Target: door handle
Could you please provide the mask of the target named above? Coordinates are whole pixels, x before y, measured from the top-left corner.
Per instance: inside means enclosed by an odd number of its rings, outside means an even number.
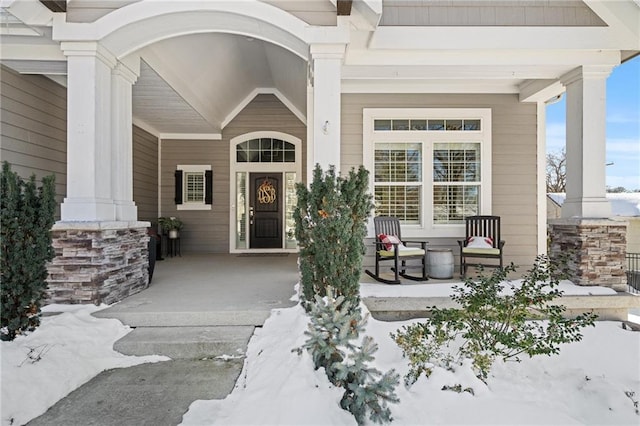
[[[254,208],[251,206],[249,209],[249,215],[250,223],[248,224],[253,225],[254,223],[254,219],[253,221],[254,215]]]

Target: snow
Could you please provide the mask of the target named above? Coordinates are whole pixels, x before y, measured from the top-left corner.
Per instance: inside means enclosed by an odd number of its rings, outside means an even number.
[[[1,361],[2,385],[0,414],[2,425],[20,425],[42,414],[59,400],[104,370],[132,366],[147,362],[155,362],[169,359],[161,356],[136,357],[123,355],[113,350],[113,343],[132,331],[118,320],[94,318],[91,314],[108,306],[82,305],[50,305],[43,308],[43,312],[64,312],[58,315],[43,317],[41,324],[33,333],[17,337],[13,342],[1,342]]]
[[[410,388],[400,385],[397,390],[401,403],[391,406],[395,425],[565,425],[580,424],[603,425],[639,425],[638,403],[640,395],[640,333],[624,330],[619,322],[598,322],[596,327],[585,329],[582,342],[563,345],[559,356],[526,358],[518,362],[496,362],[486,384],[476,378],[468,365],[453,372],[437,368],[429,379],[422,377]],[[243,371],[233,392],[225,400],[195,401],[183,418],[182,426],[228,425],[356,425],[355,418],[338,406],[342,392],[329,384],[323,370],[315,371],[309,354],[291,351],[302,346],[308,318],[300,306],[275,311],[250,341]],[[374,365],[383,372],[393,368],[404,377],[409,367],[390,335],[402,326],[417,321],[383,322],[369,318],[365,334],[372,336],[379,346]],[[428,297],[449,295],[452,284],[393,286],[394,296]],[[611,294],[609,290],[600,288],[585,289],[564,281],[560,287],[567,294]],[[361,284],[361,296],[385,296],[391,287],[372,284]],[[457,386],[473,388],[474,395],[442,390],[443,386]],[[630,315],[630,320],[638,322],[640,317]]]
[[[526,358],[519,362],[496,363],[486,384],[476,378],[468,365],[453,372],[437,368],[429,379],[421,377],[410,389],[401,384],[396,390],[401,402],[391,406],[395,425],[421,425],[425,424],[558,425],[584,424],[601,425],[639,425],[640,416],[636,411],[640,393],[640,333],[622,329],[620,322],[598,322],[595,327],[585,329],[583,341],[563,346],[559,356]],[[232,393],[225,400],[194,401],[183,418],[182,425],[356,425],[353,416],[338,406],[343,391],[329,384],[323,370],[315,371],[308,353],[294,351],[303,344],[308,320],[303,308],[274,309],[262,328],[257,328],[249,344],[242,372]],[[34,332],[10,342],[1,342],[2,366],[2,425],[22,424],[39,415],[60,399],[105,369],[122,367],[168,359],[160,356],[140,357],[124,356],[112,350],[113,343],[131,330],[116,320],[94,318],[91,313],[106,306],[47,306],[44,311],[65,313],[43,318],[42,325]],[[402,326],[417,321],[383,322],[369,318],[365,334],[372,336],[379,346],[374,365],[383,372],[393,368],[402,376],[409,370],[406,361],[389,335]],[[393,286],[395,295],[433,296],[450,294],[450,284]],[[362,296],[383,296],[391,286],[362,284]],[[458,386],[473,388],[474,395],[442,390],[443,386]],[[578,294],[587,290],[563,282],[563,289],[568,294]],[[32,347],[41,354],[41,359],[34,363],[27,354]],[[590,286],[587,292],[608,292]],[[640,323],[640,317],[630,315],[630,320]],[[218,358],[233,359],[235,354]]]

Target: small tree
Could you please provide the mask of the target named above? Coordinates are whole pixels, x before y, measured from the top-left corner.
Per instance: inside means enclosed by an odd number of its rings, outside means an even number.
[[[561,193],[566,192],[566,153],[564,148],[559,152],[547,154],[546,171],[546,182],[547,192],[554,193]]]
[[[37,188],[35,174],[26,183],[11,169],[9,164],[4,162],[0,179],[0,216],[1,228],[0,232],[1,260],[0,276],[1,280],[1,312],[0,339],[5,340],[12,340],[19,334],[33,329],[40,324],[40,307],[45,296],[47,271],[45,264],[53,258],[54,252],[52,247],[50,230],[54,222],[55,208],[56,204],[55,197],[54,175],[43,178],[41,187]]]
[[[316,294],[324,296],[329,285],[335,288],[338,295],[343,295],[348,300],[357,303],[359,296],[359,281],[365,249],[364,240],[366,236],[366,221],[373,207],[371,195],[367,193],[369,172],[363,167],[351,171],[347,177],[337,177],[333,166],[325,174],[317,164],[309,190],[301,183],[296,187],[298,200],[294,215],[296,236],[300,249],[300,261],[301,279],[304,300],[312,303]]]
[[[326,287],[326,297],[315,296],[314,302],[310,304],[310,321],[309,328],[305,333],[308,339],[302,347],[295,350],[300,354],[304,348],[311,354],[316,369],[323,367],[330,383],[345,389],[339,406],[352,413],[359,425],[365,424],[367,418],[376,423],[383,424],[392,421],[391,412],[387,404],[400,402],[394,390],[399,382],[399,375],[392,369],[384,374],[370,365],[378,348],[371,337],[365,335],[359,347],[356,343],[366,324],[367,318],[362,316],[357,304],[346,300],[344,296],[334,297],[332,287]]]
[[[392,336],[410,362],[411,368],[404,381],[408,384],[415,382],[421,374],[429,375],[434,365],[449,368],[465,359],[471,359],[479,378],[485,380],[495,360],[519,360],[520,356],[550,355],[559,353],[560,344],[581,341],[581,329],[587,326],[593,326],[597,315],[589,313],[579,315],[572,319],[563,318],[564,306],[551,303],[563,293],[558,288],[561,273],[558,266],[544,256],[538,256],[532,269],[524,276],[521,285],[516,285],[507,280],[508,273],[516,271],[513,265],[497,270],[490,276],[481,275],[477,281],[468,278],[463,286],[455,286],[452,299],[460,305],[460,309],[451,308],[447,309],[432,308],[432,317],[426,322],[405,326]],[[528,321],[535,315],[547,321]],[[452,353],[451,348],[456,346],[457,350]]]

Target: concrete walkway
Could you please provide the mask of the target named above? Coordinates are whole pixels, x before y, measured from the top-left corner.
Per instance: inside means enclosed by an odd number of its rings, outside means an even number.
[[[44,414],[30,422],[29,426],[70,425],[119,426],[169,426],[178,424],[192,402],[199,399],[223,399],[231,392],[241,371],[248,342],[256,326],[262,326],[272,309],[293,306],[294,285],[298,282],[297,255],[257,255],[186,255],[158,261],[151,285],[148,289],[94,315],[106,318],[115,318],[136,329],[114,344],[115,350],[128,355],[166,355],[173,361],[105,371],[61,400]]]

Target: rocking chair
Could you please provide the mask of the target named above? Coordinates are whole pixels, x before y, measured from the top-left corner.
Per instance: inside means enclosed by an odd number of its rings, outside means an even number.
[[[427,242],[423,241],[403,241],[401,236],[400,221],[394,217],[374,217],[374,226],[376,234],[375,273],[365,269],[366,273],[377,281],[389,284],[401,284],[399,276],[408,279],[418,281],[427,281],[427,251],[426,246]],[[395,279],[391,280],[380,277],[380,262],[393,261],[394,265],[392,269],[395,273]],[[413,276],[406,273],[408,268],[422,268],[422,276]],[[421,266],[407,266],[406,260],[421,260]],[[415,243],[420,244],[420,248],[407,246],[411,243]]]
[[[460,251],[460,270],[461,278],[465,279],[468,266],[477,266],[499,268],[503,268],[503,248],[506,242],[500,239],[500,216],[470,216],[465,218],[465,225],[466,233],[465,240],[458,240]],[[477,261],[473,263],[468,262],[467,258],[495,259],[499,261],[498,264],[492,263],[487,264]]]

